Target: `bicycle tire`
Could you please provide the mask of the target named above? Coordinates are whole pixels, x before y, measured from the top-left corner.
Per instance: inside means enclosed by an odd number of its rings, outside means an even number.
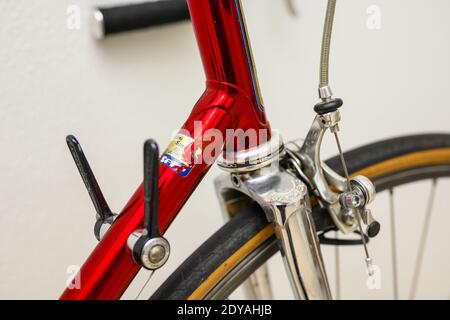
[[[177,300],[192,299],[224,299],[229,294],[269,258],[278,251],[277,244],[271,224],[269,224],[261,210],[255,205],[244,208],[199,247],[157,290],[149,299],[173,299]],[[424,179],[446,176],[450,176],[450,134],[423,134],[406,136],[385,140],[354,149],[344,154],[350,175],[364,175],[370,178],[376,186],[377,192],[396,186]],[[329,166],[338,172],[342,170],[337,156],[326,161]]]

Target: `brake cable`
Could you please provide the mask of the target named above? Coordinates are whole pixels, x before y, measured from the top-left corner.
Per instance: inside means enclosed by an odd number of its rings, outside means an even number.
[[[331,40],[336,4],[336,0],[328,0],[323,32],[321,52],[319,86],[318,90],[319,94],[319,97],[322,101],[315,105],[314,110],[319,114],[331,113],[336,111],[342,106],[343,102],[340,98],[332,98],[333,94],[329,84],[329,63]],[[329,129],[334,135],[339,154],[340,161],[345,174],[346,184],[346,192],[350,197],[353,189],[351,184],[346,163],[342,149],[338,133],[340,129],[337,122]],[[366,238],[362,229],[362,219],[359,206],[355,206],[354,210],[356,217],[358,227],[365,254],[365,261],[368,274],[372,276],[374,272],[371,258],[368,249]]]

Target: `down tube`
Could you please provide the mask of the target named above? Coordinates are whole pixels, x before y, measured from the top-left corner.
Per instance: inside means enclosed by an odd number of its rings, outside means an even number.
[[[126,244],[128,236],[135,230],[143,227],[143,188],[141,184],[103,239],[92,253],[79,272],[81,288],[66,289],[60,299],[118,299],[126,289],[140,268],[132,259]],[[160,199],[160,231],[164,233],[174,216],[180,209],[199,183],[210,167],[208,163],[194,164],[188,176],[184,177],[164,164],[160,164],[160,177],[159,181]],[[194,138],[193,121],[202,121],[202,131],[211,128],[225,130],[230,124],[230,118],[226,111],[220,108],[211,108],[199,116],[189,120],[183,128],[191,132]]]
[[[182,129],[187,131],[195,140],[204,134],[208,129],[215,129],[223,135],[221,141],[210,141],[216,143],[223,144],[226,129],[265,129],[270,134],[270,129],[259,92],[251,53],[239,0],[188,0],[192,23],[194,28],[206,76],[206,90],[197,103]],[[143,189],[141,184],[110,229],[85,262],[79,272],[80,288],[66,289],[60,299],[119,299],[141,268],[132,259],[126,244],[129,234],[143,226]],[[160,192],[159,223],[160,232],[164,233],[209,169],[212,161],[204,161],[193,165],[188,175],[184,177],[164,164],[160,164],[159,188]],[[195,131],[195,121],[201,122],[202,128]],[[220,156],[218,152],[214,157]],[[207,147],[208,143],[201,146]]]

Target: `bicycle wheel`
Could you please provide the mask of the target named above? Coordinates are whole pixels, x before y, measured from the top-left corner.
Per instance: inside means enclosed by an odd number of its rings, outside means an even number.
[[[157,290],[150,299],[224,299],[230,294],[278,250],[277,244],[273,229],[258,206],[253,204],[244,208],[197,249]],[[450,176],[450,134],[424,134],[401,137],[385,140],[364,146],[345,153],[348,169],[351,175],[364,175],[370,178],[376,187],[377,193],[420,180],[429,179],[436,179]],[[325,162],[337,172],[341,172],[339,157],[334,157]]]

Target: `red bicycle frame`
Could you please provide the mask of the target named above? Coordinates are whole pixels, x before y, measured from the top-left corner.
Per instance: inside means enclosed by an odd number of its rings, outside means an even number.
[[[209,129],[219,130],[224,138],[226,129],[265,129],[270,135],[270,128],[264,112],[264,106],[260,95],[240,0],[188,0],[188,5],[206,76],[206,89],[194,107],[189,117],[181,129],[190,133],[193,139],[199,139]],[[144,212],[143,189],[142,183],[104,237],[98,244],[80,270],[79,274],[80,288],[66,289],[60,299],[119,299],[141,267],[134,262],[127,246],[127,239],[133,231],[142,228]],[[164,233],[209,169],[212,163],[193,163],[188,176],[182,176],[164,163],[160,163],[159,196],[159,231]],[[195,121],[200,121],[202,125],[200,132],[194,129]],[[203,150],[210,142],[203,141]],[[225,138],[220,143],[225,146]]]

